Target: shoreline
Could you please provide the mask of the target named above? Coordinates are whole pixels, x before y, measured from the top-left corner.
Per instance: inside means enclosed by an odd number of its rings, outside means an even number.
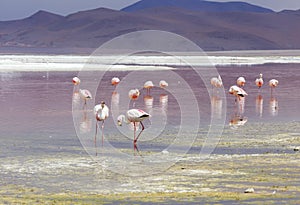
[[[183,67],[190,67],[188,66],[199,67],[234,66],[246,66],[272,64],[300,64],[300,50],[288,51],[226,51],[222,52],[194,53],[183,54],[181,53],[176,53],[172,56],[150,55],[142,55],[126,56],[118,55],[96,56],[72,55],[35,55],[29,54],[21,55],[0,55],[0,72],[28,71],[32,72],[37,71],[80,71],[84,70],[89,71],[105,71],[109,70],[116,71],[127,71],[146,70],[150,71],[161,70],[174,70]]]

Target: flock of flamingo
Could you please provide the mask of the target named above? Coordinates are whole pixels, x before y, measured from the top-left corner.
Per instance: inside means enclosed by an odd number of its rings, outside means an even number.
[[[127,111],[125,115],[119,115],[117,119],[117,123],[120,127],[124,121],[127,124],[132,124],[134,129],[133,137],[133,141],[134,149],[137,150],[137,142],[140,136],[144,130],[143,120],[150,117],[150,114],[140,109],[136,109],[134,108]],[[101,123],[102,139],[102,143],[103,145],[104,134],[104,124],[105,120],[109,117],[109,109],[105,102],[101,100],[101,103],[94,106],[94,114],[96,121],[96,128],[94,142],[96,147],[96,140],[99,127],[99,123]],[[245,85],[246,81],[244,77],[239,77],[236,82],[236,85],[231,86],[229,89],[230,94],[236,97],[235,102],[244,104],[244,99],[248,94],[243,88]],[[77,89],[81,97],[84,101],[84,108],[87,104],[87,100],[92,99],[92,95],[90,91],[86,89],[79,89],[80,80],[78,77],[74,77],[72,81],[74,85]],[[213,77],[210,82],[213,88],[219,88],[223,87],[223,83],[220,75],[217,77]],[[133,102],[139,98],[140,94],[140,90],[135,88],[128,91],[128,95],[129,99],[133,101]],[[147,91],[147,96],[150,96],[150,91],[154,86],[153,81],[148,81],[144,83],[144,87]],[[255,81],[256,86],[260,89],[264,83],[263,76],[261,73]],[[273,90],[278,84],[278,80],[274,79],[269,80],[269,85],[271,88],[271,95],[273,94]],[[111,85],[116,86],[120,83],[120,79],[117,77],[113,77],[111,80]],[[160,88],[165,89],[168,85],[167,81],[161,80],[159,83]],[[239,117],[236,119],[237,123],[246,123]],[[141,126],[141,131],[136,136],[136,130],[138,130],[140,124]]]
[[[230,125],[235,126],[244,125],[247,120],[246,118],[244,119],[241,114],[242,112],[243,114],[244,110],[245,96],[248,96],[247,92],[243,89],[246,83],[245,77],[240,76],[242,77],[238,77],[236,81],[236,85],[232,85],[229,89],[229,93],[234,96],[236,97],[235,101],[238,106],[238,111],[235,115],[230,121]],[[224,85],[223,84],[220,74],[218,77],[213,77],[210,82],[213,88],[220,88]],[[269,82],[269,85],[271,89],[271,99],[273,99],[273,91],[277,86],[279,82],[275,79],[271,79]],[[259,90],[263,86],[264,82],[263,78],[263,74],[260,73],[258,78],[254,81]],[[260,107],[260,116],[262,113],[262,96],[258,94],[257,99],[258,97],[258,102],[261,102]],[[276,105],[272,106],[276,111],[277,107]]]
[[[123,122],[127,124],[132,124],[134,129],[134,133],[133,140],[134,149],[137,150],[137,142],[140,136],[144,130],[144,126],[142,122],[145,119],[150,117],[150,114],[141,109],[136,109],[134,108],[127,111],[125,115],[118,115],[117,122],[118,126],[122,126]],[[104,122],[109,116],[109,109],[105,102],[101,100],[101,103],[94,106],[94,114],[96,121],[96,129],[94,141],[96,147],[96,142],[97,134],[99,127],[98,123],[101,123],[102,139],[102,146],[104,138],[103,132],[104,128]],[[77,76],[72,79],[73,84],[77,87],[77,89],[81,97],[84,101],[84,108],[87,104],[87,100],[92,99],[92,95],[90,91],[86,89],[79,89],[80,80]],[[134,101],[138,99],[140,95],[140,90],[136,88],[129,90],[128,95],[129,99]],[[147,91],[147,96],[151,95],[150,94],[150,90],[154,87],[153,81],[148,81],[144,83],[144,87]],[[111,85],[116,86],[120,83],[120,79],[117,77],[113,77],[111,80]],[[167,82],[163,80],[159,81],[159,86],[164,89],[168,86]],[[141,125],[141,130],[137,136],[136,134],[139,125]]]
[[[248,95],[243,88],[245,85],[246,81],[244,77],[239,77],[236,82],[236,85],[231,86],[229,89],[229,93],[237,97],[237,100],[239,100],[247,95]],[[211,80],[211,84],[213,87],[220,88],[224,85],[223,84],[220,74],[218,77],[213,77]],[[260,89],[263,86],[264,82],[263,78],[263,74],[260,73],[259,78],[258,77],[255,81],[256,86]],[[275,79],[271,79],[269,82],[269,86],[271,87],[271,94],[273,93],[273,89],[278,86],[279,81]]]

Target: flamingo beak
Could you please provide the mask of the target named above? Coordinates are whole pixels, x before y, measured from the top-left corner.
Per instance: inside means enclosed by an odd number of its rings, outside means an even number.
[[[118,126],[122,126],[122,122],[118,120],[117,124],[118,122]]]

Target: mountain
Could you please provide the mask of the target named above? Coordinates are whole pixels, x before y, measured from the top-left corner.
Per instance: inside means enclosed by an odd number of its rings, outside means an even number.
[[[43,11],[38,12],[28,18],[12,21],[4,21],[0,22],[0,52],[4,53],[11,52],[24,52],[73,53],[77,52],[84,53],[89,53],[111,39],[120,35],[135,31],[152,29],[172,32],[183,36],[191,40],[200,46],[204,51],[237,50],[255,50],[278,49],[300,49],[300,10],[296,11],[268,12],[224,12],[198,11],[176,7],[153,7],[133,12],[118,11],[102,8],[78,12],[67,16],[61,16]]]
[[[200,0],[142,0],[122,9],[122,11],[131,12],[133,12],[147,9],[152,8],[166,8],[175,7],[190,10],[196,11],[217,12],[253,12],[268,13],[273,12],[272,10],[265,8],[253,5],[243,2],[216,2]]]

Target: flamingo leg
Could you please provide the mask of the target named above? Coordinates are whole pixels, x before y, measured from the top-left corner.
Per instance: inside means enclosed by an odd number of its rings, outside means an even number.
[[[87,106],[86,98],[84,101],[83,109],[86,109],[86,104]]]
[[[134,141],[133,145],[134,143],[134,149],[135,151],[137,147],[136,146],[136,124],[137,123],[133,122],[134,126],[134,138],[133,143]]]
[[[98,121],[96,121],[96,130],[94,139],[94,143],[96,152],[96,157],[97,155],[97,144],[96,140],[98,127]]]
[[[142,122],[140,122],[140,123],[142,127],[142,129],[135,140],[135,144],[137,141],[144,129],[144,126]]]
[[[104,132],[103,134],[104,126],[104,119],[102,122],[102,146],[103,148],[104,140]]]

